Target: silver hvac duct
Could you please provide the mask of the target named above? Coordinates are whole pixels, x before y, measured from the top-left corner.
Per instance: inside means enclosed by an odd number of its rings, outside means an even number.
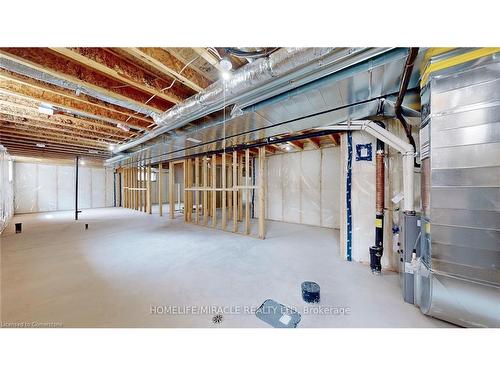
[[[244,66],[237,71],[228,80],[219,80],[203,91],[178,104],[162,114],[152,116],[158,127],[142,137],[116,147],[113,153],[119,153],[137,146],[162,134],[179,128],[192,121],[219,110],[226,106],[235,104],[237,108],[243,108],[327,75],[388,51],[393,48],[282,48],[268,57],[256,60]]]
[[[500,52],[494,53],[445,70],[436,71],[422,91],[423,119],[420,135],[422,170],[422,227],[420,239],[420,259],[415,265],[416,303],[424,313],[462,326],[473,327],[500,327],[500,72]],[[436,61],[441,61],[447,56],[437,56]],[[463,49],[451,53],[464,54]],[[486,49],[482,49],[475,52],[479,54]]]

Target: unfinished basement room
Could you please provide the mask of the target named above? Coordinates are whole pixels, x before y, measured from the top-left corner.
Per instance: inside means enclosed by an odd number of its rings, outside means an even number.
[[[1,47],[0,52],[0,139],[1,327],[91,328],[174,327],[181,328],[500,327],[500,78],[500,48],[364,48],[214,47],[185,48],[155,47],[91,48]]]

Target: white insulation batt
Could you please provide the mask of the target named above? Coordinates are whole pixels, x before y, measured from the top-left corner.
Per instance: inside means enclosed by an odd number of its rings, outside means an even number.
[[[13,162],[8,154],[4,148],[0,144],[0,231],[1,233],[6,226],[8,221],[12,216],[13,214]]]
[[[374,245],[375,229],[375,164],[376,138],[362,131],[352,131],[352,182],[351,186],[352,230],[352,261],[370,264],[369,247]],[[388,270],[397,270],[399,265],[399,257],[397,253],[398,234],[393,235],[393,227],[397,233],[400,224],[400,215],[403,201],[398,200],[392,201],[392,197],[396,197],[402,193],[402,156],[393,149],[386,146],[385,169],[385,202],[384,223],[384,253],[382,259],[382,268]],[[347,134],[343,134],[341,141],[342,180],[341,185],[341,254],[345,259],[347,256],[347,228],[346,195],[347,183],[346,179],[347,159]],[[356,160],[356,148],[357,144],[371,144],[372,150],[372,161]],[[405,141],[407,138],[400,124],[392,119],[386,121],[387,129]],[[419,211],[420,201],[420,171],[415,169],[415,209]],[[414,132],[414,137],[418,145],[418,133]]]
[[[316,150],[310,150],[266,156],[267,165],[266,194],[266,218],[272,220],[333,228],[340,228],[340,217],[339,213],[340,205],[340,147],[329,147]],[[258,207],[254,212],[258,213]]]
[[[14,207],[15,213],[23,213],[42,212],[74,209],[75,201],[75,165],[46,164],[38,163],[14,162]],[[79,209],[110,207],[114,206],[114,178],[112,169],[80,166],[79,171],[78,197]]]

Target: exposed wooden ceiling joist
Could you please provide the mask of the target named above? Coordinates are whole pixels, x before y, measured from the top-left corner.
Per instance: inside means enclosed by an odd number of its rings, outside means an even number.
[[[13,130],[9,128],[0,127],[0,139],[12,138],[16,138],[36,141],[36,142],[40,143],[57,142],[70,147],[72,146],[84,149],[89,149],[108,150],[107,145],[102,143],[86,141],[69,137],[54,136],[53,134],[49,133],[42,134],[34,132],[29,131]]]
[[[27,119],[63,125],[74,124],[82,130],[99,131],[103,131],[110,135],[114,135],[126,138],[130,137],[130,132],[127,132],[119,128],[112,124],[94,121],[85,120],[80,118],[62,114],[55,114],[51,116],[39,113],[38,109],[23,103],[17,103],[7,99],[0,93],[0,113],[16,116],[23,117]]]
[[[149,94],[157,96],[174,104],[181,102],[184,98],[173,90],[173,86],[170,90],[161,91],[166,87],[170,86],[171,82],[162,81],[155,77],[148,74],[144,71],[102,48],[49,48],[53,51],[84,65],[89,67],[94,70]]]
[[[114,144],[118,141],[115,140],[105,139],[99,136],[88,135],[84,133],[77,133],[70,131],[66,130],[62,131],[59,129],[50,129],[43,127],[39,127],[24,123],[25,124],[7,122],[0,120],[0,131],[10,130],[11,131],[19,131],[19,133],[24,132],[35,134],[57,136],[61,138],[68,137],[84,141],[97,142],[108,145],[110,144]]]
[[[98,118],[104,121],[116,123],[127,123],[128,126],[139,129],[146,129],[154,123],[151,119],[142,118],[131,113],[126,113],[124,107],[121,111],[101,105],[103,102],[97,103],[91,102],[92,99],[97,102],[99,100],[80,94],[81,95],[72,94],[69,90],[65,91],[44,82],[33,80],[26,76],[24,80],[17,77],[12,73],[4,71],[0,69],[0,89],[10,93],[34,99],[54,106],[76,111]]]
[[[152,66],[156,69],[170,76],[195,91],[200,92],[210,85],[211,82],[204,77],[197,73],[194,69],[187,67],[180,61],[167,51],[161,48],[125,48],[124,50],[135,58],[143,62]]]
[[[211,54],[206,48],[193,48],[194,51],[201,57],[206,61],[216,68],[217,70],[222,71],[223,71],[219,63],[219,59]]]
[[[144,109],[144,111],[160,113],[169,108],[171,104],[160,98],[155,98],[147,104],[143,104],[151,97],[151,95],[125,85],[121,82],[99,73],[66,58],[41,48],[0,48],[0,56],[23,65],[54,76],[80,86],[88,87],[106,97],[112,98],[115,101],[123,103],[129,102],[136,106]]]

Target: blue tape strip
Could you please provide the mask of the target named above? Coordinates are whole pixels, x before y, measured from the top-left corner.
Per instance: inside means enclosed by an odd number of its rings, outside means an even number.
[[[346,252],[348,261],[352,261],[352,221],[351,198],[351,194],[352,172],[352,158],[353,154],[352,139],[352,132],[348,131],[347,137],[348,141],[348,160],[347,164],[346,195],[347,219],[347,239],[346,243],[347,247]]]

